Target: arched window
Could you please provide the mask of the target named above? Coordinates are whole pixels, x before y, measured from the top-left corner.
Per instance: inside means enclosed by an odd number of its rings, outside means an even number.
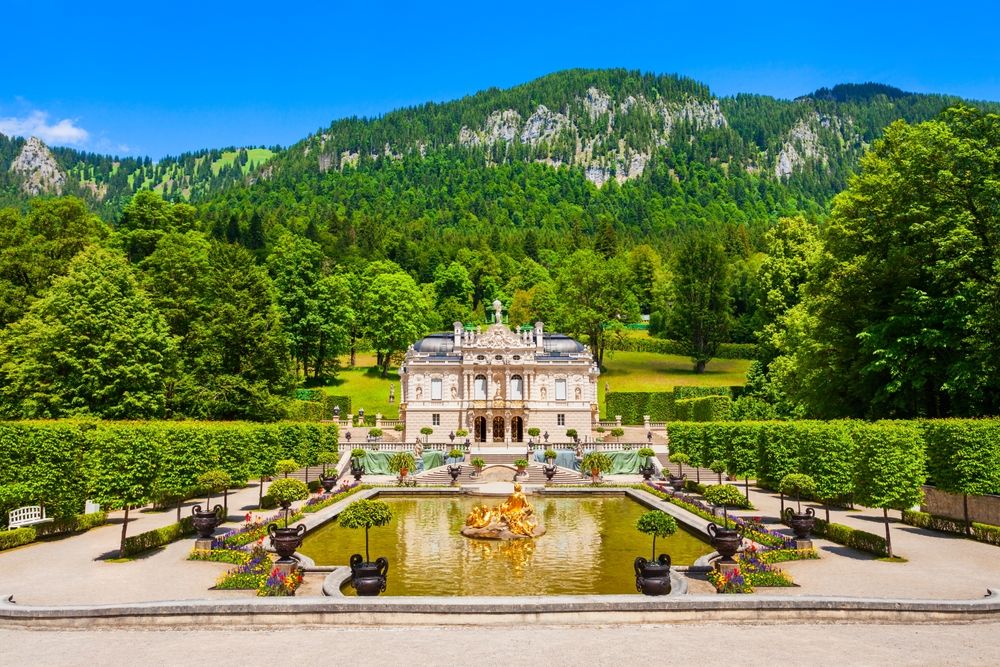
[[[474,400],[487,400],[487,394],[486,377],[483,375],[476,375],[474,381]]]
[[[522,377],[518,375],[514,375],[511,379],[510,396],[511,400],[523,400],[523,381]]]

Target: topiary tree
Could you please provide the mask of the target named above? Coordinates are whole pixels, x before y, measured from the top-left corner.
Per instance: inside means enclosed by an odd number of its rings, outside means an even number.
[[[597,483],[598,477],[600,473],[605,473],[611,470],[612,466],[612,461],[609,455],[604,452],[590,452],[583,457],[581,464],[581,469],[590,473],[593,482]]]
[[[536,438],[541,434],[541,430],[539,428],[535,427],[530,427],[527,431],[530,437]]]
[[[453,448],[448,452],[448,457],[454,459],[464,459],[464,452],[459,448]]]
[[[485,460],[480,457],[476,457],[471,460],[471,465],[475,468],[480,471],[485,467]]]
[[[725,461],[719,459],[715,459],[710,463],[709,468],[718,475],[718,484],[721,485],[722,483],[722,473],[726,471],[726,465]]]
[[[669,462],[678,464],[678,477],[683,477],[683,466],[690,463],[691,459],[686,453],[674,453],[669,458]]]
[[[420,433],[425,436],[425,442],[429,442],[429,437],[433,432],[433,427],[425,426],[420,429]]]
[[[365,528],[365,561],[370,563],[368,530],[373,527],[379,527],[387,525],[392,520],[392,511],[388,504],[383,501],[375,500],[361,499],[350,504],[338,517],[338,523],[343,527],[351,529]]]
[[[780,492],[784,494],[796,497],[797,505],[797,513],[801,514],[801,496],[814,497],[816,490],[816,484],[811,476],[799,473],[793,473],[785,476],[781,481],[779,487]]]
[[[269,488],[268,495],[284,510],[285,518],[285,528],[288,528],[289,513],[289,509],[292,502],[306,499],[309,495],[309,491],[307,485],[300,480],[292,478],[283,478],[272,483]]]
[[[646,459],[648,464],[648,459],[656,455],[655,454],[654,450],[648,447],[642,447],[637,451],[637,455],[641,458]]]
[[[651,560],[656,561],[656,548],[655,546],[657,537],[665,538],[675,533],[678,528],[676,521],[673,517],[660,510],[653,510],[647,512],[640,516],[636,523],[636,527],[638,531],[653,537],[652,546],[652,553]]]
[[[527,468],[528,464],[527,459],[522,458],[515,460],[514,465],[519,469],[523,469]]]
[[[468,436],[469,432],[467,429],[464,429],[460,428],[455,431],[457,437],[464,437]]]
[[[557,458],[557,453],[554,449],[548,448],[543,452],[543,457],[551,463],[553,461]]]
[[[317,453],[317,463],[322,464],[322,476],[327,477],[327,468],[329,464],[336,463],[339,457],[337,452],[326,450]]]
[[[364,458],[368,452],[363,448],[354,448],[351,452],[351,458],[357,461]]]
[[[368,430],[368,434],[370,437],[375,439],[380,438],[383,434],[383,429],[375,427]]]
[[[611,429],[611,434],[617,441],[623,436],[625,432],[623,428],[618,427]]]
[[[296,461],[292,459],[281,459],[275,465],[275,471],[282,474],[286,479],[289,474],[295,472],[300,467]]]
[[[727,516],[727,508],[731,506],[746,509],[752,509],[752,505],[739,492],[737,488],[731,485],[725,484],[709,486],[703,494],[706,500],[717,507],[723,507],[724,512],[724,516]]]
[[[918,432],[911,426],[878,423],[866,425],[855,430],[854,437],[857,447],[854,485],[856,499],[865,506],[883,509],[887,555],[893,558],[888,513],[888,509],[905,510],[919,503],[923,495],[921,486],[926,478],[925,465],[925,446]]]
[[[578,437],[578,433],[576,429],[567,429],[565,433],[567,437],[572,439],[575,442]]]
[[[231,476],[225,471],[216,467],[199,475],[196,479],[197,486],[206,492],[206,510],[211,507],[211,498],[214,493],[224,492],[224,510],[226,515],[228,515],[228,489],[232,484]]]

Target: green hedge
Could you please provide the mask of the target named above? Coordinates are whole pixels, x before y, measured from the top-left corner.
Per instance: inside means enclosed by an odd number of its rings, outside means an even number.
[[[23,527],[18,529],[0,531],[0,550],[8,549],[28,544],[34,541],[37,535],[34,527]]]
[[[184,537],[195,533],[191,517],[185,517],[179,522],[126,538],[123,556],[128,557],[136,555],[157,547],[165,545]]]
[[[720,421],[726,421],[730,418],[732,406],[732,399],[728,396],[703,396],[705,397],[681,399],[674,403],[675,421],[697,421],[701,422]]]
[[[912,526],[960,535],[965,535],[965,526],[964,521],[913,510],[904,510],[902,519],[904,523]],[[1000,547],[1000,526],[972,522],[970,527],[971,537],[976,540]]]
[[[928,480],[940,490],[958,494],[985,495],[989,494],[1000,495],[1000,429],[1000,420],[994,419],[971,420],[948,419],[920,421],[916,422],[926,445]]]
[[[609,342],[612,350],[688,356],[687,348],[683,342],[649,336],[624,336],[620,338],[615,337]],[[753,344],[721,343],[714,357],[720,359],[757,359],[759,352],[758,346]]]
[[[334,416],[334,406],[340,406],[340,414],[344,418],[351,413],[351,398],[347,396],[331,395],[318,390],[297,390],[295,398],[289,402],[288,420],[293,421],[313,421],[332,420]]]
[[[315,464],[318,452],[325,450],[337,451],[338,431],[336,425],[301,422],[256,423],[240,422],[108,422],[81,420],[0,422],[0,522],[6,523],[9,510],[26,505],[44,504],[50,517],[70,519],[79,513],[88,497],[87,466],[83,459],[95,442],[102,442],[107,450],[113,450],[116,440],[123,448],[138,434],[155,445],[154,459],[155,481],[146,491],[150,500],[157,499],[168,505],[191,494],[197,474],[219,467],[232,477],[234,488],[243,485],[249,480],[272,474],[277,460],[291,458],[303,465]]]
[[[887,546],[884,538],[875,534],[860,530],[838,523],[827,523],[821,519],[817,519],[813,531],[815,535],[843,545],[881,557],[887,556]]]
[[[72,517],[55,519],[52,523],[40,524],[35,527],[39,537],[86,531],[92,528],[107,524],[107,512],[101,511],[93,513],[76,515]]]
[[[732,397],[742,391],[743,387],[694,387],[678,386],[667,392],[611,392],[605,395],[605,414],[607,419],[611,419],[620,414],[624,425],[641,425],[646,414],[654,421],[691,421],[692,419],[685,419],[677,414],[676,406],[678,401],[710,397]]]

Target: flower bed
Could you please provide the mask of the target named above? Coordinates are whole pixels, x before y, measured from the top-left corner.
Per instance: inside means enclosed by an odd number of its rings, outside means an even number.
[[[736,556],[737,568],[725,575],[715,570],[709,573],[707,578],[715,587],[718,593],[752,593],[758,587],[782,587],[795,586],[790,575],[773,565],[774,562],[784,562],[792,560],[819,558],[814,550],[779,549],[767,550],[759,550],[752,545]]]
[[[300,569],[296,569],[291,573],[286,575],[275,567],[266,578],[263,584],[257,589],[257,596],[293,596],[295,592],[301,585],[303,580],[303,576]]]
[[[259,589],[265,584],[273,564],[271,557],[259,543],[248,555],[246,562],[229,570],[220,577],[216,583],[216,589],[223,590],[235,590]]]
[[[728,594],[753,593],[753,588],[738,568],[727,573],[723,574],[715,569],[708,574],[708,579],[715,587],[718,593]]]

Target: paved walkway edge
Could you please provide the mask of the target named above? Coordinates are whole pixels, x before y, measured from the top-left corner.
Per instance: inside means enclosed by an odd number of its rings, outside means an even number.
[[[557,624],[719,622],[829,622],[936,623],[1000,620],[1000,589],[989,589],[985,598],[973,600],[934,600],[790,596],[688,595],[653,597],[637,595],[525,597],[392,597],[366,598],[330,597],[233,599],[153,602],[107,605],[19,606],[9,594],[0,597],[0,626],[40,628],[150,627],[225,628],[294,625],[518,625],[529,623]]]

